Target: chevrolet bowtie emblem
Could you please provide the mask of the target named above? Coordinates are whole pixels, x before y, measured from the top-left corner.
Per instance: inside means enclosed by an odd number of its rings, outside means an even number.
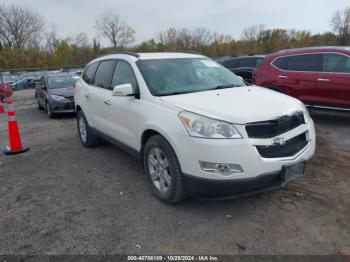
[[[282,137],[276,137],[278,138],[274,138],[272,142],[274,145],[284,145],[286,142],[284,138]]]

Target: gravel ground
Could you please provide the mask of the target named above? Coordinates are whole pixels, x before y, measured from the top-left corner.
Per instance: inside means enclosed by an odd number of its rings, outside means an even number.
[[[308,164],[305,177],[289,184],[285,189],[229,201],[203,202],[190,199],[176,205],[168,206],[156,200],[150,192],[139,161],[113,145],[106,143],[95,149],[87,149],[82,147],[78,138],[74,116],[65,116],[50,121],[44,111],[38,111],[33,90],[25,90],[14,93],[15,105],[24,143],[30,146],[30,152],[21,155],[9,157],[0,154],[0,254],[162,254],[327,254],[350,253],[350,114],[312,111],[317,131],[317,149],[315,157]],[[6,143],[6,115],[0,115],[0,142]]]

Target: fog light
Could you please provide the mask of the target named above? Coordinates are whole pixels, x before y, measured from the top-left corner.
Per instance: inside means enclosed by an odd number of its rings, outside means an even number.
[[[230,175],[234,174],[243,173],[243,170],[241,166],[237,164],[231,164],[217,163],[213,163],[200,161],[199,163],[202,170],[206,172],[212,173],[216,173],[222,175]]]

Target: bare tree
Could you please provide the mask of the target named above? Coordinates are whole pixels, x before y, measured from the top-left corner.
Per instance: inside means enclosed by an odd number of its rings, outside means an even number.
[[[338,36],[339,40],[339,44],[343,45],[347,45],[350,41],[350,7],[347,8],[343,10],[339,10],[334,14],[332,19],[331,21],[331,25],[334,31]]]
[[[78,34],[73,37],[72,38],[72,45],[75,47],[80,48],[84,48],[89,47],[89,40],[87,34],[83,32]]]
[[[130,26],[125,22],[116,14],[112,12],[106,12],[96,19],[96,28],[100,36],[107,38],[112,43],[114,48],[121,47],[125,47],[135,41],[135,29]]]
[[[12,47],[21,49],[26,47],[32,44],[37,44],[36,38],[42,34],[44,24],[43,20],[40,15],[36,12],[30,9],[14,5],[10,5],[2,4],[0,7],[0,38],[3,43],[8,47]]]
[[[207,29],[202,27],[200,28],[196,28],[192,29],[184,28],[179,29],[171,27],[164,31],[159,33],[159,39],[162,44],[167,47],[167,49],[172,51],[179,50],[198,50],[209,44],[213,41],[213,37],[211,32]]]
[[[193,29],[192,34],[193,34],[194,48],[197,49],[198,47],[205,46],[209,45],[213,40],[213,38],[212,34],[209,29],[202,27],[197,28]]]
[[[45,46],[45,50],[49,51],[50,52],[54,52],[52,51],[56,50],[60,43],[60,39],[58,37],[57,33],[57,29],[56,25],[52,24],[50,27],[50,31],[46,32],[45,35],[46,41]]]
[[[256,24],[258,25],[255,25],[248,27],[243,30],[243,34],[242,39],[245,40],[249,41],[253,41],[258,39],[260,33],[265,30],[265,25],[261,24]]]
[[[177,31],[178,31],[176,28],[172,27],[170,29],[169,27],[166,31],[162,32],[159,33],[159,39],[161,43],[165,46],[167,46],[170,51],[175,51],[177,48],[177,35],[178,35]]]
[[[244,40],[246,42],[249,54],[250,53],[255,53],[257,50],[257,41],[262,32],[265,30],[265,25],[261,24],[257,24],[259,25],[255,25],[245,28],[243,31],[242,40]]]

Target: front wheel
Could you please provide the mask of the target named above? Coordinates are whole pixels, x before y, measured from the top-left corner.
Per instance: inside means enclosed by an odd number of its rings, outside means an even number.
[[[77,124],[79,136],[80,140],[83,145],[84,146],[88,148],[95,147],[99,144],[99,137],[95,135],[92,131],[90,126],[89,125],[83,112],[81,111],[80,110],[77,114]]]
[[[37,99],[38,109],[39,110],[43,110],[43,108],[40,103],[39,100],[40,99]]]
[[[148,140],[145,146],[143,160],[145,172],[148,178],[153,192],[156,197],[167,204],[172,204],[184,200],[187,196],[183,183],[183,176],[179,162],[173,149],[166,139],[159,135],[155,135]]]
[[[47,113],[50,119],[55,118],[56,114],[55,116],[55,113],[53,113],[51,107],[49,103],[47,101],[46,106]]]

